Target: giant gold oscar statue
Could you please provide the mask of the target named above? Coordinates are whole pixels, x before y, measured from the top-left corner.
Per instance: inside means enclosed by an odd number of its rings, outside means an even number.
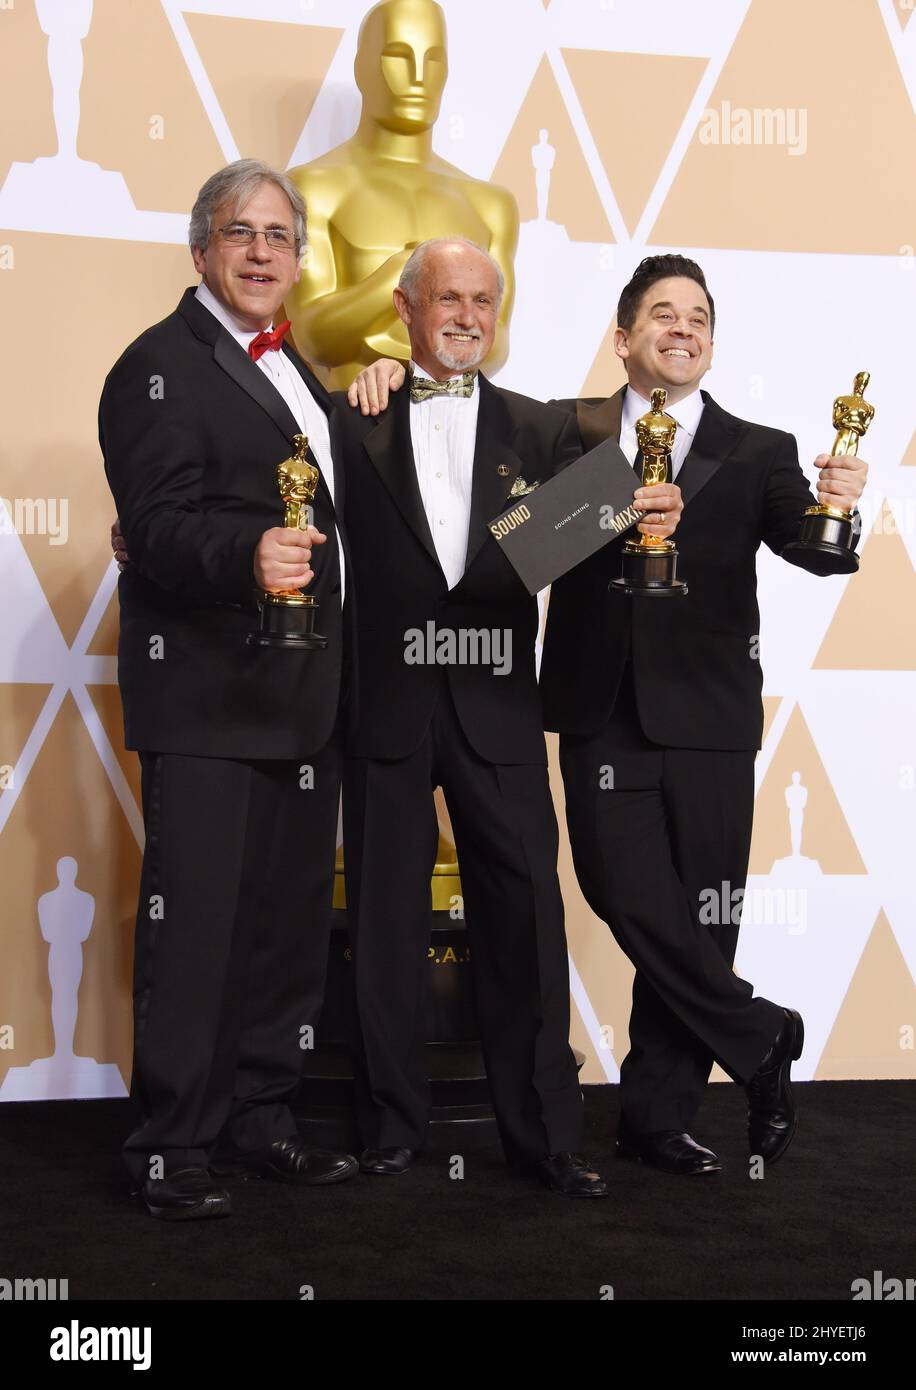
[[[490,374],[504,364],[508,354],[508,330],[514,295],[513,262],[520,220],[514,196],[505,189],[474,179],[433,152],[432,137],[448,72],[445,18],[435,0],[386,0],[369,11],[359,30],[354,72],[363,103],[357,134],[319,158],[289,172],[305,199],[308,212],[308,245],[301,276],[285,306],[297,348],[334,387],[346,389],[361,368],[384,356],[407,361],[410,351],[404,327],[393,307],[392,292],[412,251],[421,241],[440,236],[461,235],[487,248],[501,266],[506,282],[493,349],[484,367]],[[486,79],[499,81],[498,70]]]
[[[333,388],[346,389],[360,369],[384,355],[406,361],[411,353],[405,329],[393,306],[392,292],[411,253],[420,242],[439,236],[461,235],[487,248],[500,265],[506,281],[494,346],[483,368],[492,373],[505,363],[514,290],[513,260],[518,238],[519,218],[516,200],[508,190],[475,179],[432,152],[432,135],[448,73],[446,25],[442,8],[432,0],[384,0],[368,12],[359,31],[354,71],[363,102],[356,135],[312,162],[289,171],[307,203],[308,236],[301,277],[283,307],[297,348]],[[440,838],[432,884],[433,909],[448,910],[461,899],[457,860],[444,803],[437,792]],[[335,887],[335,906],[345,905],[341,857]]]

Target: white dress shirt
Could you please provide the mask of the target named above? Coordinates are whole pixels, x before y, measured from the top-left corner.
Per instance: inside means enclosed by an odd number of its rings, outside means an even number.
[[[282,351],[271,350],[261,354],[255,365],[260,369],[283,398],[303,434],[307,436],[310,449],[334,503],[334,474],[328,421],[325,412],[315,400],[298,370]],[[259,332],[240,328],[232,316],[202,281],[196,289],[196,298],[227,330],[247,355],[249,345]],[[341,587],[341,605],[345,599],[345,564],[340,536],[336,533]],[[318,560],[321,547],[315,547],[313,560]]]
[[[674,481],[693,444],[694,438],[705,406],[699,388],[691,394],[674,405],[666,404],[664,411],[678,422],[671,459],[672,465],[672,481]],[[635,461],[638,450],[635,427],[637,419],[651,410],[651,403],[634,390],[631,386],[627,386],[624,396],[621,420],[620,448],[632,465]]]
[[[440,565],[451,589],[460,581],[465,569],[470,518],[473,470],[479,402],[479,384],[475,373],[472,395],[468,396],[435,396],[423,401],[410,403],[410,430],[419,490]],[[411,363],[416,378],[429,377],[423,369]]]

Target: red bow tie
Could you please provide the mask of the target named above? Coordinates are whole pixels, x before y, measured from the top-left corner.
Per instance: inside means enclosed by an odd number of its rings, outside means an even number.
[[[261,331],[250,341],[248,348],[248,353],[252,360],[256,362],[262,354],[268,351],[279,351],[284,337],[291,325],[288,319],[271,332]]]

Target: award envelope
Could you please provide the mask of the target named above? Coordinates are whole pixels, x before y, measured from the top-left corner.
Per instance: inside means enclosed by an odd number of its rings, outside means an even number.
[[[532,596],[625,531],[642,517],[632,505],[634,492],[642,483],[615,440],[608,439],[545,482],[518,496],[514,504],[489,524],[489,529]]]

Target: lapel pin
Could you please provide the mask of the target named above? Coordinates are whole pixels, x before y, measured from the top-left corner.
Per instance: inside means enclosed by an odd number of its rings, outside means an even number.
[[[505,477],[509,476],[510,470],[507,464],[502,463],[498,465],[497,472],[500,477]]]

